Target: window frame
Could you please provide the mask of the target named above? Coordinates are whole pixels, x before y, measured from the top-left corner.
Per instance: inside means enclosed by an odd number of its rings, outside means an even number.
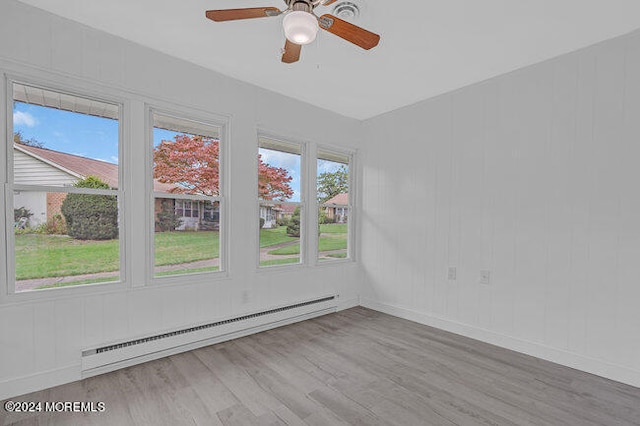
[[[153,103],[147,103],[145,107],[146,125],[146,176],[147,182],[146,187],[148,196],[147,205],[149,210],[146,216],[149,221],[148,228],[147,248],[149,255],[147,261],[147,283],[152,286],[167,285],[185,285],[183,277],[191,277],[191,282],[200,281],[208,281],[228,277],[229,273],[229,245],[228,192],[229,184],[228,165],[228,120],[219,116],[202,112],[194,108],[177,108],[173,106],[169,108]],[[206,128],[215,128],[219,133],[218,143],[219,149],[218,159],[219,175],[219,194],[215,196],[205,196],[188,194],[155,192],[153,185],[154,114],[178,120],[195,123]],[[219,226],[219,267],[217,271],[189,272],[182,274],[162,276],[155,276],[155,198],[162,198],[189,201],[209,201],[213,203],[218,202]]]
[[[338,258],[327,261],[319,261],[318,250],[319,236],[315,242],[315,253],[314,266],[328,266],[356,262],[356,237],[357,215],[357,192],[355,175],[357,151],[323,144],[316,145],[314,163],[315,165],[314,184],[317,189],[317,161],[322,159],[319,158],[320,152],[325,152],[340,156],[344,156],[348,158],[348,169],[349,199],[346,207],[348,208],[347,235],[347,257],[342,259]],[[316,224],[319,230],[319,225],[317,222],[317,213],[322,206],[318,201],[317,196],[314,201],[316,220]],[[343,207],[342,204],[336,207]]]
[[[300,261],[296,263],[291,263],[276,265],[260,265],[261,261],[260,256],[260,228],[256,233],[257,237],[256,242],[256,268],[258,272],[271,271],[293,270],[307,266],[309,262],[309,254],[307,248],[309,231],[307,192],[307,187],[309,182],[308,147],[308,143],[292,138],[283,136],[267,131],[258,129],[256,141],[255,160],[254,159],[255,168],[255,188],[254,196],[256,200],[256,213],[254,217],[260,218],[260,212],[261,204],[268,202],[277,205],[292,205],[299,206],[301,210],[300,244]],[[287,146],[299,148],[299,154],[293,154],[300,156],[300,201],[261,200],[258,191],[259,182],[258,163],[259,149],[261,148],[277,151],[280,150],[273,148],[263,147],[261,143],[262,139],[266,139]]]
[[[0,300],[37,300],[73,294],[81,294],[117,290],[130,286],[130,271],[127,263],[126,252],[129,243],[125,210],[129,203],[127,197],[129,192],[125,190],[127,183],[127,147],[125,143],[129,104],[126,98],[107,94],[103,91],[70,81],[61,82],[39,77],[6,73],[3,76],[2,95],[6,101],[1,103],[4,110],[5,142],[2,150],[4,169],[0,168],[0,175],[2,179],[2,196],[5,202],[5,226],[3,226],[5,243],[2,248],[4,258],[6,287],[0,290]],[[82,284],[29,291],[16,291],[16,278],[15,237],[12,220],[14,191],[57,193],[73,193],[117,196],[118,207],[119,280],[87,284]],[[114,190],[41,185],[15,184],[13,141],[13,131],[14,84],[22,85],[57,93],[118,106],[118,188]]]

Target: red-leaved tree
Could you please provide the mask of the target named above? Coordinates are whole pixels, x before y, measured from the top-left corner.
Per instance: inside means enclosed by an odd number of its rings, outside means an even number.
[[[154,177],[161,182],[175,185],[170,192],[179,193],[201,194],[209,196],[219,195],[219,144],[217,140],[200,136],[176,135],[174,141],[163,140],[154,150]]]
[[[291,197],[294,193],[289,183],[293,179],[288,174],[287,169],[274,167],[262,161],[260,154],[258,157],[258,193],[261,198],[267,200],[279,200],[283,201]]]
[[[176,185],[170,191],[174,193],[180,193],[201,194],[209,196],[219,195],[219,142],[215,139],[200,136],[176,135],[174,141],[162,141],[154,150],[154,177],[161,182]],[[258,168],[259,182],[258,189],[260,197],[267,200],[284,200],[289,198],[293,195],[293,191],[289,184],[292,179],[286,169],[274,167],[264,163],[259,155],[259,163]]]

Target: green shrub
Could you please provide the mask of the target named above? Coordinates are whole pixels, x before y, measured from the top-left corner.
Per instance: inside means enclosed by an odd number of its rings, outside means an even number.
[[[318,223],[321,224],[328,224],[335,223],[335,218],[330,218],[332,217],[327,216],[324,208],[320,208],[319,212]]]
[[[156,215],[157,219],[155,223],[160,231],[174,231],[182,225],[183,220],[177,215],[176,216],[173,200],[165,199],[161,201],[161,211]]]
[[[287,234],[294,237],[300,237],[300,215],[301,217],[300,207],[296,207],[290,220],[286,230]]]
[[[67,234],[67,227],[64,219],[61,214],[56,214],[45,223],[39,226],[36,230],[36,232],[41,233],[52,235],[54,234],[61,235]]]
[[[265,223],[265,219],[263,218],[259,218],[259,229],[262,229]]]
[[[276,222],[278,226],[288,226],[289,222],[289,218],[288,217],[280,216],[277,220],[277,222]]]
[[[68,235],[75,239],[86,240],[103,240],[114,239],[118,237],[118,211],[117,198],[113,196],[69,193],[61,205],[61,210],[67,225]],[[90,176],[85,179],[78,181],[74,186],[81,188],[109,189],[108,185],[96,177]]]

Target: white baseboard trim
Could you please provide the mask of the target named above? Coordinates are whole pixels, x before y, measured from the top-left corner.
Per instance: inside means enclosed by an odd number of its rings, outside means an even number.
[[[82,379],[114,371],[131,366],[151,361],[169,356],[236,339],[269,330],[325,315],[335,312],[335,308],[329,308],[324,310],[296,316],[229,333],[208,339],[182,345],[120,361],[81,372]]]
[[[338,299],[338,303],[335,310],[339,311],[348,309],[360,306],[360,302],[359,298],[353,298],[349,299],[345,299],[345,300]]]
[[[409,309],[388,304],[361,297],[360,302],[361,306],[397,317],[433,327],[515,351],[579,370],[636,387],[640,387],[640,372],[623,366],[617,365],[571,352],[512,337],[487,330],[470,326],[466,324],[440,318]]]
[[[0,401],[9,398],[14,398],[21,395],[75,381],[80,380],[81,376],[81,366],[79,363],[76,365],[72,365],[60,368],[37,373],[35,374],[13,378],[0,382]]]

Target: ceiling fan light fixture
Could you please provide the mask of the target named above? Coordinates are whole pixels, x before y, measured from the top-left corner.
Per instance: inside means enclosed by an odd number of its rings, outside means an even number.
[[[311,13],[303,11],[292,11],[285,16],[283,20],[283,26],[286,38],[293,43],[300,45],[309,44],[315,40],[319,28],[317,18]]]

